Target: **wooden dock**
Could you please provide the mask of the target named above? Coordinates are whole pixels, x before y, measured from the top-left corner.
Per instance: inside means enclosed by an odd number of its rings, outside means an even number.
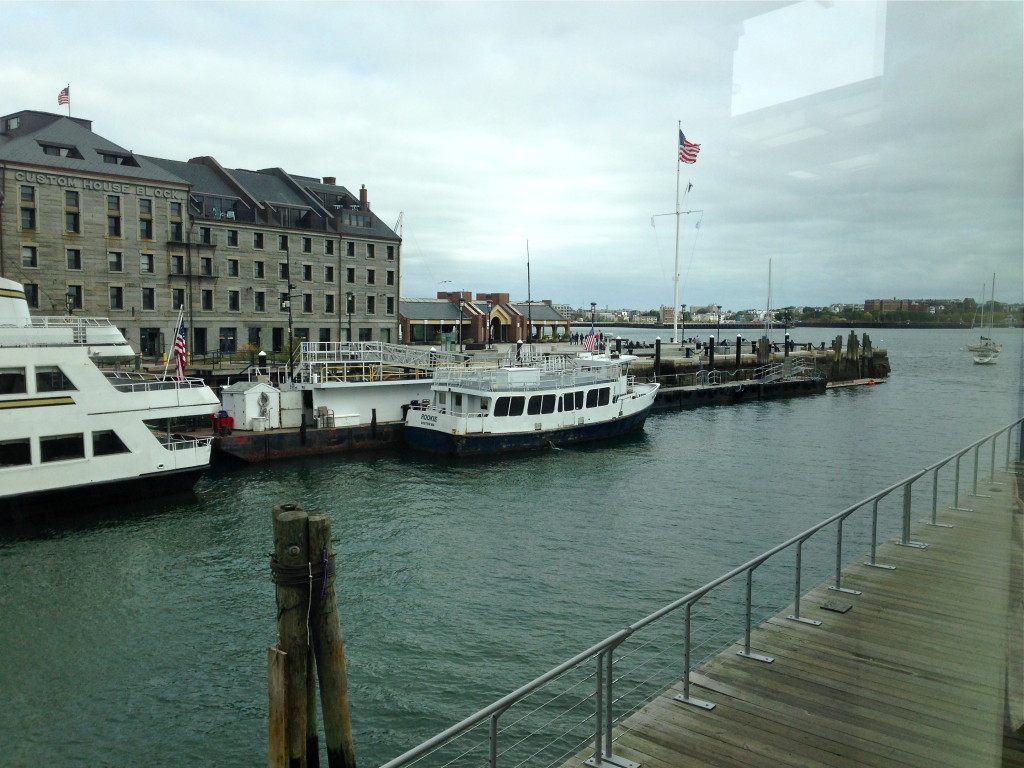
[[[626,720],[615,731],[614,756],[639,763],[646,768],[786,766],[968,768],[1024,766],[1020,735],[1024,714],[1022,699],[1022,511],[1015,475],[996,472],[996,482],[981,482],[978,497],[963,496],[958,505],[975,511],[939,510],[938,521],[954,527],[914,524],[910,540],[927,544],[927,548],[907,547],[891,542],[879,547],[876,563],[897,566],[892,570],[870,567],[863,560],[844,569],[843,587],[862,592],[853,596],[820,586],[801,599],[801,616],[823,622],[818,627],[788,619],[792,606],[751,633],[751,651],[775,658],[771,664],[737,656],[741,643],[721,653],[691,674],[690,695],[717,705],[710,711],[675,701],[681,682]],[[590,750],[565,765],[578,766],[594,753]],[[827,603],[850,609],[844,613],[822,607]],[[616,767],[607,759],[600,766]]]

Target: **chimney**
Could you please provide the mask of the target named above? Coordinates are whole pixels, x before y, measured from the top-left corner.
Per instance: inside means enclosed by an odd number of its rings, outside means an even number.
[[[361,210],[369,210],[368,200],[367,195],[367,191],[364,183],[360,189],[360,206]]]
[[[336,177],[331,176],[322,178],[322,183],[326,185],[336,185]]]

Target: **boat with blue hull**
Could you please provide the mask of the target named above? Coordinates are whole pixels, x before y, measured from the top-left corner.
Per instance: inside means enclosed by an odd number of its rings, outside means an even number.
[[[409,447],[430,453],[456,455],[484,455],[510,451],[534,450],[590,442],[620,436],[642,428],[658,391],[658,384],[637,382],[628,372],[629,363],[637,358],[631,355],[586,353],[575,356],[553,355],[531,356],[520,349],[504,362],[440,366],[435,370],[430,399],[411,405],[406,416],[405,441]]]

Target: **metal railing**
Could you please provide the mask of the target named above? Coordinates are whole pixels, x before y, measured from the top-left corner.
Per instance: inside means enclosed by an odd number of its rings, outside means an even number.
[[[157,374],[139,373],[119,371],[105,371],[105,376],[115,389],[122,392],[148,392],[170,390],[202,388],[206,386],[204,381],[200,378],[186,378],[183,382],[171,377],[165,377]]]
[[[849,507],[619,631],[382,766],[396,768],[417,764],[436,766],[557,766],[592,746],[592,756],[584,762],[595,768],[628,768],[636,764],[614,755],[614,727],[682,679],[682,693],[675,697],[678,702],[710,710],[716,705],[690,696],[690,671],[742,637],[741,656],[761,663],[774,660],[751,651],[752,627],[784,608],[792,595],[792,620],[815,625],[821,623],[801,616],[801,597],[810,574],[829,582],[832,561],[835,569],[830,590],[852,593],[842,586],[843,544],[850,539],[849,524],[862,525],[857,543],[869,551],[865,566],[893,569],[875,560],[880,539],[880,503],[888,499],[898,501],[881,522],[898,533],[899,546],[926,547],[910,539],[913,489],[921,480],[931,477],[930,524],[938,525],[939,472],[952,464],[955,474],[951,480],[953,505],[959,503],[962,458],[973,459],[970,496],[978,496],[985,448],[990,482],[995,482],[1000,438],[1005,437],[1005,468],[1012,468],[1013,431],[1017,430],[1017,458],[1024,456],[1024,439],[1019,420]],[[834,530],[833,542],[818,534]]]

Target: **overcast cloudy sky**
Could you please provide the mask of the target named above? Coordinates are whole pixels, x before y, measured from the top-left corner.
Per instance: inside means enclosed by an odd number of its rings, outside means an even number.
[[[365,183],[374,211],[392,226],[404,212],[403,297],[432,296],[438,290],[503,291],[525,299],[528,241],[534,297],[583,306],[649,308],[672,304],[676,216],[676,211],[677,125],[701,148],[696,164],[681,166],[682,210],[679,244],[679,303],[740,309],[765,307],[771,261],[773,306],[859,302],[869,298],[977,297],[996,272],[998,300],[1022,301],[1022,2],[840,2],[692,2],[469,2],[3,3],[4,53],[0,60],[1,113],[30,109],[58,112],[57,92],[70,83],[72,115],[92,120],[95,132],[135,152],[178,159],[211,154],[226,166],[255,169],[278,166],[298,175],[335,177],[353,192]]]

